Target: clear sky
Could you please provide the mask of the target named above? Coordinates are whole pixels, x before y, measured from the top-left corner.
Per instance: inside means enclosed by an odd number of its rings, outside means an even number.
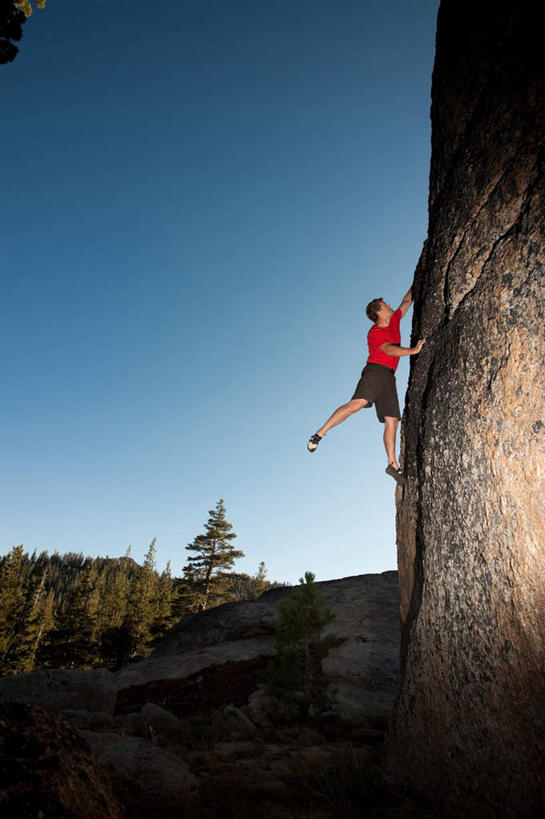
[[[305,443],[333,410],[351,397],[366,357],[367,301],[381,295],[396,308],[410,285],[426,233],[430,140],[429,111],[437,0],[170,0],[51,0],[27,22],[16,61],[0,68],[2,166],[2,443],[0,552],[22,542],[26,549],[120,556],[129,546],[139,562],[156,535],[159,569],[170,559],[174,575],[182,574],[186,544],[201,532],[209,511],[222,496],[245,558],[236,567],[253,574],[264,559],[270,579],[294,582],[308,569],[320,580],[396,568],[394,481],[384,474],[386,462],[374,409],[362,411],[328,434],[315,454],[308,454]],[[403,358],[398,369],[400,399],[404,397],[410,360]],[[410,341],[412,309],[402,323],[402,345]]]

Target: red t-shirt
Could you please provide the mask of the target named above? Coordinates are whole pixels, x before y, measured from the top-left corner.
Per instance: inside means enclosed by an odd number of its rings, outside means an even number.
[[[401,309],[397,309],[393,314],[387,327],[380,327],[374,324],[369,331],[367,338],[369,349],[369,356],[366,363],[374,363],[383,365],[395,370],[399,362],[399,357],[392,356],[388,355],[378,348],[386,342],[393,344],[399,345],[401,340],[400,327],[400,321],[402,317]]]

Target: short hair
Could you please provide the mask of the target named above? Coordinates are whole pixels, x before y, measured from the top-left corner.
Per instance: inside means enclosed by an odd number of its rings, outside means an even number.
[[[376,323],[378,316],[378,311],[382,305],[383,301],[382,297],[373,299],[367,306],[366,311],[367,317],[374,323]]]

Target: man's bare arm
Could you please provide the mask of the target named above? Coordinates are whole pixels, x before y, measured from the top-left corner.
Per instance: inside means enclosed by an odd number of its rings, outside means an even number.
[[[425,342],[425,339],[420,339],[414,347],[406,348],[386,342],[378,348],[388,355],[395,357],[400,357],[418,354],[421,350]]]
[[[412,303],[412,286],[404,297],[398,309],[401,310],[402,317],[405,315]]]

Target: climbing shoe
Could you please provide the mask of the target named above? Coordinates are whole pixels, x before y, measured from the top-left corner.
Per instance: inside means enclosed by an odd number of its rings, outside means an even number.
[[[404,478],[401,469],[397,469],[393,464],[389,464],[385,471],[389,475],[394,478],[396,482],[400,485],[404,485]]]
[[[321,436],[317,433],[313,434],[307,444],[308,451],[313,452],[316,450],[323,436]]]

